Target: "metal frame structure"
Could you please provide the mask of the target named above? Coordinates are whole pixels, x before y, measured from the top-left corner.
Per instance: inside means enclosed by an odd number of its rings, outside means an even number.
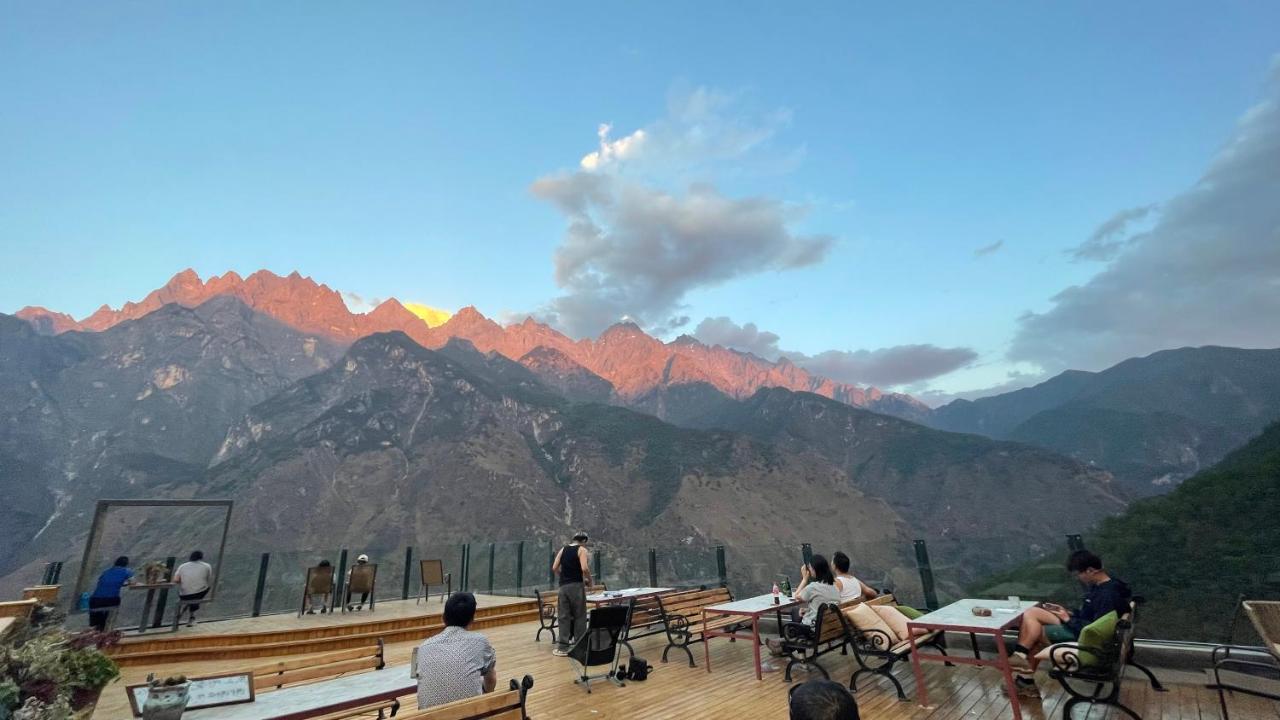
[[[223,560],[234,502],[228,499],[190,500],[158,499],[106,499],[97,501],[94,516],[83,554],[75,586],[69,601],[69,612],[74,613],[79,612],[78,605],[79,598],[85,590],[91,571],[90,562],[93,551],[97,548],[104,527],[103,522],[109,510],[116,507],[181,507],[198,508],[221,507],[225,508],[224,521],[217,554],[217,564],[214,568],[214,581],[209,595],[202,599],[202,602],[211,602],[216,596],[216,589],[221,579],[220,571]]]

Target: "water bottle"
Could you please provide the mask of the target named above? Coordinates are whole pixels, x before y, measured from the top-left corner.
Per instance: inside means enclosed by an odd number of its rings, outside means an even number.
[[[780,593],[778,585],[776,581],[775,581],[772,587],[772,592],[773,604],[780,604]]]

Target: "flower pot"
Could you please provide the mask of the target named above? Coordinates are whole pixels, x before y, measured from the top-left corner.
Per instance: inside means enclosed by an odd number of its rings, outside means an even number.
[[[180,720],[187,704],[190,682],[178,685],[153,687],[149,688],[147,699],[143,706],[142,713],[143,720]]]

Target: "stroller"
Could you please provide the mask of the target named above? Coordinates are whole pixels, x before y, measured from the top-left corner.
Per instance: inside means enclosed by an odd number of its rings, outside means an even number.
[[[607,679],[620,687],[625,685],[617,675],[620,646],[630,619],[630,605],[601,606],[589,612],[586,631],[583,636],[575,639],[567,654],[575,666],[575,682],[583,685],[590,694],[590,680]],[[594,675],[588,673],[592,667],[610,666],[607,672]]]

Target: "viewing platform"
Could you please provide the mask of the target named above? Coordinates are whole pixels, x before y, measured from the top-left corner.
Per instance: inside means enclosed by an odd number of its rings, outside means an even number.
[[[593,684],[591,695],[575,684],[569,659],[552,656],[549,638],[536,642],[536,605],[528,598],[478,595],[480,611],[472,628],[484,634],[495,648],[500,689],[509,679],[531,675],[535,682],[527,701],[528,716],[537,720],[616,719],[688,720],[693,719],[775,720],[787,718],[788,687],[821,674],[797,669],[790,684],[784,678],[784,661],[768,660],[762,680],[756,680],[750,642],[713,639],[711,647],[712,673],[704,665],[701,647],[695,653],[697,667],[690,668],[683,653],[674,653],[667,664],[660,661],[666,638],[659,634],[633,641],[635,653],[654,666],[648,680],[617,687],[607,683]],[[297,617],[294,613],[204,623],[171,635],[125,639],[115,655],[122,665],[120,678],[104,689],[93,717],[99,720],[117,720],[131,716],[124,686],[144,681],[146,674],[204,676],[236,671],[271,661],[281,661],[383,639],[385,668],[371,673],[407,673],[412,648],[439,629],[440,601],[419,604],[409,601],[378,602],[377,611]],[[930,663],[924,666],[930,707],[916,705],[916,687],[909,663],[894,672],[906,690],[907,700],[899,700],[889,682],[873,676],[860,678],[857,696],[862,718],[881,720],[989,720],[1013,718],[999,673],[991,669]],[[1132,671],[1123,684],[1121,700],[1147,720],[1220,718],[1216,693],[1205,687],[1205,674],[1155,667],[1168,692],[1155,692],[1141,675]],[[1038,678],[1043,698],[1022,700],[1023,718],[1045,719],[1061,717],[1066,694],[1042,672]],[[1276,702],[1235,694],[1229,699],[1232,719],[1277,720],[1280,716]],[[834,652],[820,660],[832,679],[846,685],[857,666],[853,655]],[[1073,714],[1075,720],[1124,717],[1112,708],[1079,706]],[[968,652],[966,637],[950,636],[957,653]],[[406,712],[417,706],[411,694],[402,701]]]

